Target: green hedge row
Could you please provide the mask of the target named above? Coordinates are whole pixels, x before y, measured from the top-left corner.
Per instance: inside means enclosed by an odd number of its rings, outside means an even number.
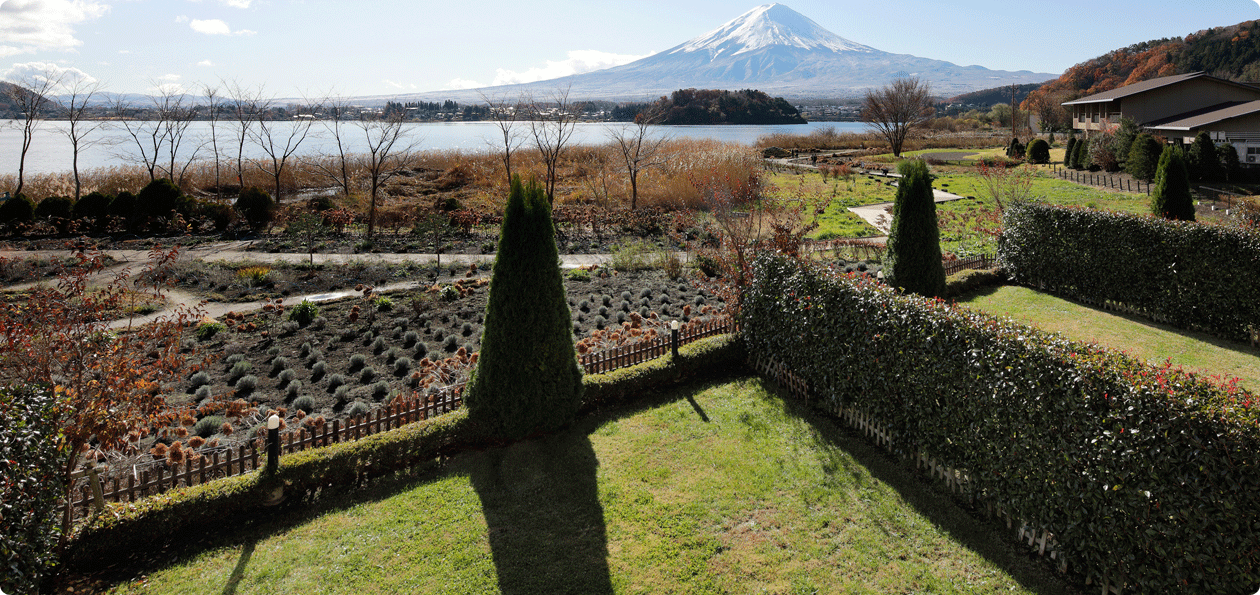
[[[89,568],[116,560],[120,551],[146,549],[149,544],[167,542],[173,535],[221,525],[225,519],[258,511],[269,492],[282,485],[288,499],[301,498],[329,485],[346,485],[435,458],[439,453],[490,443],[489,432],[468,418],[465,409],[357,440],[282,456],[276,473],[270,477],[257,472],[174,490],[133,503],[111,507],[77,530],[69,551],[71,565]],[[742,344],[736,335],[722,335],[680,347],[678,360],[668,356],[606,374],[585,376],[583,410],[633,399],[647,391],[694,375],[741,365],[744,359]]]
[[[1092,210],[1067,208],[1033,203],[1017,203],[1006,208],[1002,235],[999,239],[999,262],[1017,283],[1043,288],[1089,303],[1118,302],[1145,312],[1150,318],[1184,328],[1201,329],[1233,340],[1247,340],[1249,326],[1260,326],[1260,300],[1256,299],[1257,280],[1260,276],[1260,236],[1237,229]]]
[[[902,295],[885,286],[861,278],[845,277],[782,257],[765,257],[756,262],[754,283],[744,303],[742,336],[750,357],[770,356],[804,378],[814,396],[833,406],[855,406],[880,420],[905,455],[922,451],[953,467],[967,469],[976,494],[1054,532],[1071,567],[1087,572],[1121,571],[1134,593],[1246,593],[1260,584],[1260,421],[1253,396],[1233,386],[1216,386],[1170,366],[1150,366],[1123,354],[1076,342],[939,301]]]

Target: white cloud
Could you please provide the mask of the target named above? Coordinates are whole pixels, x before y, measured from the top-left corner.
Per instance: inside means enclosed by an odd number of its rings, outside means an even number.
[[[121,54],[129,54],[131,53],[130,50],[119,50],[118,53]]]
[[[249,8],[253,0],[221,0],[222,3],[228,6],[238,8]]]
[[[213,67],[214,65],[212,61],[208,59],[204,60],[197,63],[198,66],[209,67]]]
[[[53,50],[70,51],[83,43],[74,36],[73,25],[102,16],[109,10],[108,6],[97,0],[0,0],[0,57],[43,50]]]
[[[384,83],[392,87],[399,89],[415,89],[418,87],[414,84],[406,84],[400,83],[387,79],[383,79]]]
[[[546,66],[531,68],[522,72],[518,72],[505,69],[497,69],[493,85],[525,83],[584,73],[629,63],[647,56],[616,54],[594,50],[569,50],[567,60],[558,61],[546,60]]]
[[[184,15],[180,15],[175,17],[175,22],[180,24],[189,22],[190,18],[188,16]]]
[[[475,80],[456,78],[450,81],[442,90],[449,90],[472,89],[487,86]]]
[[[218,19],[209,19],[207,20],[191,20],[190,27],[197,32],[208,35],[232,35],[236,36],[245,35],[253,35],[257,32],[249,30],[242,30],[232,31],[225,21]]]
[[[79,82],[90,84],[96,82],[95,78],[76,68],[60,66],[54,63],[44,62],[31,62],[27,63],[16,63],[2,74],[0,78],[11,81],[22,81],[40,86],[47,80],[53,84],[48,90],[52,93],[63,93]]]

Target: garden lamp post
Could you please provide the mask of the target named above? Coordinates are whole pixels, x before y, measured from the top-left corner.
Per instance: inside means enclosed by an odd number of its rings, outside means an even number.
[[[267,445],[267,470],[268,474],[276,473],[280,451],[279,436],[280,416],[273,414],[267,420],[267,428],[268,432]]]
[[[675,319],[670,321],[671,339],[671,354],[674,359],[678,359],[679,339],[679,331],[680,325],[679,321]]]

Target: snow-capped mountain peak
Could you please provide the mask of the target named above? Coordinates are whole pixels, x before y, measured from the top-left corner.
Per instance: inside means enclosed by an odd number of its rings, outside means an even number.
[[[716,29],[668,51],[668,54],[706,52],[712,57],[723,55],[737,55],[775,46],[793,47],[808,50],[829,50],[840,52],[879,53],[875,49],[846,39],[827,30],[808,18],[784,5],[775,3],[757,7],[730,21]]]

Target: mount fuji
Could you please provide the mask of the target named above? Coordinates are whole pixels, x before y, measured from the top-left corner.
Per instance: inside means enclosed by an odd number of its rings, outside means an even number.
[[[570,99],[651,100],[681,88],[754,89],[794,99],[855,97],[863,94],[867,88],[880,87],[895,77],[916,76],[930,83],[936,95],[950,96],[981,89],[1014,84],[1039,83],[1056,78],[1058,74],[1000,71],[901,54],[889,53],[845,39],[781,3],[756,7],[714,30],[675,47],[628,64],[602,70],[543,81],[461,92],[455,91],[420,93],[413,97],[442,97],[460,100],[452,95],[466,95],[475,102],[483,91],[489,96],[547,92],[570,87]]]

